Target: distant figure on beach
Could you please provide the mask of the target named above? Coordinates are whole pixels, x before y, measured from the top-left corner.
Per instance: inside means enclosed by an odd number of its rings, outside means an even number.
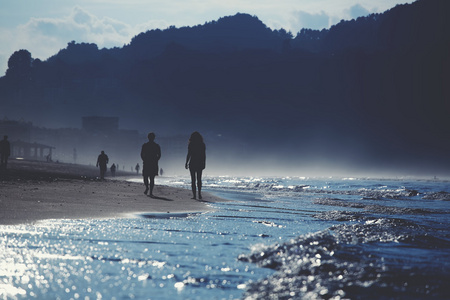
[[[142,145],[141,153],[141,157],[143,161],[143,178],[146,188],[143,194],[147,194],[149,190],[149,177],[150,179],[150,197],[153,197],[154,180],[157,175],[159,170],[158,166],[158,162],[161,156],[161,150],[159,145],[154,142],[155,134],[152,132],[148,134],[148,142]]]
[[[2,168],[6,169],[7,167],[7,161],[10,155],[10,144],[8,140],[8,136],[5,135],[2,141],[0,141],[0,168]]]
[[[160,168],[160,176],[163,176],[164,171],[162,170],[164,169]]]
[[[117,166],[113,163],[111,167],[110,168],[111,174],[114,178],[115,177],[116,167]]]
[[[104,151],[101,151],[101,153],[98,157],[96,166],[99,167],[100,167],[100,179],[104,179],[104,176],[107,169],[107,165],[109,161],[109,159],[107,155],[106,155]]]
[[[136,173],[139,174],[140,166],[138,162],[135,167]]]
[[[193,199],[196,199],[196,186],[198,189],[198,195],[199,199],[202,199],[201,191],[202,185],[202,172],[205,168],[206,162],[206,147],[204,143],[203,138],[198,131],[192,133],[189,140],[188,149],[188,153],[186,159],[185,168],[190,170],[192,191],[193,195]]]

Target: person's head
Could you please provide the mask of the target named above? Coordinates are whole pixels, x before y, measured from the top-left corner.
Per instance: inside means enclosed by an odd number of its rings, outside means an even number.
[[[203,143],[203,138],[199,132],[196,131],[192,133],[189,140],[190,143]]]
[[[103,151],[101,151],[101,154],[105,154],[105,152]]]
[[[4,135],[4,140],[7,140],[8,138],[8,136],[6,135]]]
[[[150,132],[148,135],[148,140],[150,141],[154,141],[155,137],[156,137],[155,134],[156,133]]]

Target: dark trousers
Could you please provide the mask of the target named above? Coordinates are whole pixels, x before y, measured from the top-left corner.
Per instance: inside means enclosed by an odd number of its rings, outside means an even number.
[[[1,167],[6,169],[7,165],[8,156],[7,156],[3,154],[1,154],[0,159],[0,165]]]
[[[100,178],[103,179],[104,179],[104,178],[106,171],[106,166],[100,166]]]
[[[144,184],[147,188],[149,185],[149,178],[150,180],[150,189],[153,190],[155,179],[155,175],[145,176],[145,175],[143,176]]]
[[[196,188],[198,188],[199,195],[201,194],[202,182],[202,170],[196,170],[190,169],[192,191],[194,195],[195,198],[196,194]]]
[[[150,193],[151,195],[155,184],[155,177],[154,173],[151,168],[145,165],[144,164],[143,171],[143,178],[144,184],[148,189],[149,185],[149,180],[150,182]]]

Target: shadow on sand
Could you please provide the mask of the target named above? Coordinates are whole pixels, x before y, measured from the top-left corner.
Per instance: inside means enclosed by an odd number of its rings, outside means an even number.
[[[152,198],[153,199],[168,201],[175,201],[173,200],[168,198],[156,196],[154,194],[153,196],[149,195],[148,197]]]

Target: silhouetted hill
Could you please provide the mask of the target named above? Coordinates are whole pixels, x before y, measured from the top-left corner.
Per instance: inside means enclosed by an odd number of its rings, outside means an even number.
[[[142,131],[154,130],[163,134],[186,133],[195,130],[233,137],[255,147],[258,152],[272,152],[275,156],[290,157],[345,159],[362,162],[369,158],[376,164],[402,162],[449,164],[450,138],[450,88],[450,26],[445,14],[449,11],[450,2],[445,0],[421,0],[412,4],[400,5],[382,14],[375,14],[350,21],[343,21],[327,30],[302,30],[294,38],[284,30],[270,30],[255,16],[238,14],[199,26],[147,31],[136,36],[124,48],[100,49],[94,44],[70,42],[67,47],[46,61],[34,60],[27,50],[18,51],[11,56],[7,73],[0,81],[1,112],[10,118],[23,118],[47,126],[79,126],[82,115],[119,115],[123,127],[136,128]]]
[[[422,0],[409,4],[399,5],[381,14],[374,14],[349,21],[343,21],[327,30],[320,30],[302,29],[292,42],[293,47],[305,49],[315,52],[332,53],[338,53],[354,48],[370,53],[381,51],[407,51],[413,48],[421,48],[444,42],[448,44],[450,23],[447,14],[450,3],[440,0]]]
[[[171,27],[165,30],[153,30],[142,33],[133,38],[130,44],[122,48],[125,55],[134,59],[146,59],[157,56],[163,53],[168,45],[175,43],[192,50],[218,53],[239,51],[245,49],[267,49],[279,51],[284,40],[292,38],[289,34],[284,31],[273,31],[265,26],[258,18],[245,14],[237,14],[234,16],[224,17],[216,21],[193,27],[185,27],[179,28]]]

